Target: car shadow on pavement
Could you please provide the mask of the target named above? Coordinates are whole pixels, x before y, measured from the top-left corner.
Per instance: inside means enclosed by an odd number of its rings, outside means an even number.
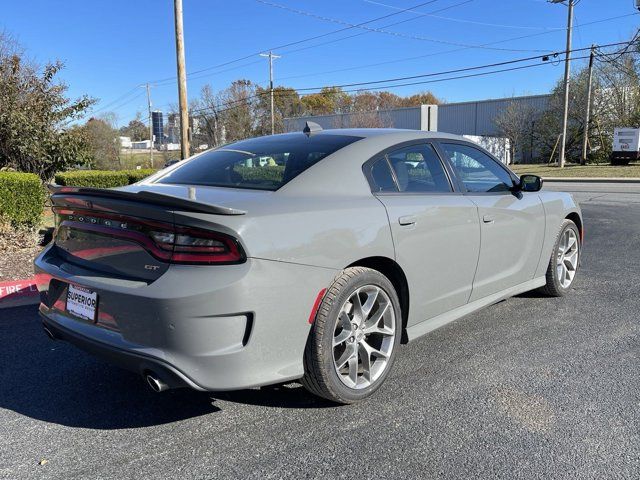
[[[335,405],[318,399],[296,383],[234,392],[215,393],[199,392],[188,389],[177,389],[158,394],[149,389],[140,376],[105,363],[66,343],[48,339],[42,331],[36,306],[0,310],[0,421],[3,421],[2,409],[47,422],[73,427],[104,429],[138,428],[169,423],[222,411],[215,401],[222,400],[234,403],[284,408],[320,408]]]
[[[213,392],[210,394],[214,399],[228,401],[234,403],[266,407],[302,409],[309,408],[333,408],[341,406],[333,402],[318,397],[310,393],[299,383],[294,382],[286,384],[267,386],[259,388],[227,392]]]

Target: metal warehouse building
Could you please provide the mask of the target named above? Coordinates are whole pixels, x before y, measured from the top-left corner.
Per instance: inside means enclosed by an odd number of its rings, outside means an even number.
[[[511,103],[521,103],[537,112],[541,112],[546,109],[551,95],[535,95],[456,103],[447,103],[439,105],[423,105],[414,107],[380,110],[374,113],[380,118],[380,124],[386,127],[444,132],[472,137],[499,137],[500,133],[496,127],[495,120]],[[326,129],[333,128],[347,128],[351,126],[353,119],[357,124],[358,114],[347,113],[339,114],[285,118],[285,131],[301,131],[307,120],[314,121]],[[528,161],[531,154],[526,152],[524,156],[520,161]]]

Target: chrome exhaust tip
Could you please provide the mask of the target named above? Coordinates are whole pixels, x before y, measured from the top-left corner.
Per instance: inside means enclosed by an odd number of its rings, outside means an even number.
[[[45,334],[52,340],[56,340],[56,338],[52,331],[47,327],[43,325],[43,329]]]
[[[159,393],[169,389],[169,386],[164,382],[158,378],[153,374],[146,374],[145,378],[149,386],[154,392]]]

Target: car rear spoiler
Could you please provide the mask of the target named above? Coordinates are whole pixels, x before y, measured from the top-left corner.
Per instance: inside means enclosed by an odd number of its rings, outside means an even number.
[[[146,191],[133,192],[99,188],[63,186],[50,184],[47,186],[51,194],[52,198],[72,196],[110,198],[118,200],[127,200],[139,202],[165,207],[172,209],[192,212],[222,215],[245,215],[246,211],[215,205],[199,202],[175,196]]]

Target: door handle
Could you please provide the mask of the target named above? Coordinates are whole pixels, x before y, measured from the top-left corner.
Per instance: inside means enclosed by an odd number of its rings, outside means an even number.
[[[415,216],[410,215],[408,216],[402,216],[398,218],[398,221],[401,226],[408,226],[415,225],[417,220]]]
[[[484,215],[483,218],[483,222],[486,223],[494,223],[495,219],[494,216],[490,215]]]

